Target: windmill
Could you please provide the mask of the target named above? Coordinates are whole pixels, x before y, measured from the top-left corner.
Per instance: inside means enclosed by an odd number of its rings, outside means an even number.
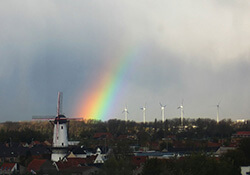
[[[161,110],[162,122],[166,121],[165,120],[165,115],[164,114],[166,105],[162,105],[160,102]]]
[[[127,123],[128,120],[128,116],[129,112],[128,111],[127,106],[125,106],[124,110],[121,112],[125,114],[125,120]]]
[[[57,115],[55,116],[49,116],[45,117],[39,116],[33,116],[32,119],[35,120],[46,120],[52,123],[53,126],[54,124],[53,137],[52,151],[51,160],[55,162],[56,162],[63,159],[67,154],[68,150],[68,139],[67,124],[69,121],[70,120],[81,120],[81,118],[65,118],[67,117],[62,114],[62,92],[58,92],[57,112]]]
[[[217,125],[219,122],[219,113],[220,105],[221,101],[220,100],[216,106],[217,108]]]
[[[184,112],[183,99],[181,105],[176,109],[180,109],[181,115],[181,127],[183,128],[184,127],[183,120]]]
[[[146,102],[144,107],[141,107],[141,109],[143,113],[143,122],[146,123]]]

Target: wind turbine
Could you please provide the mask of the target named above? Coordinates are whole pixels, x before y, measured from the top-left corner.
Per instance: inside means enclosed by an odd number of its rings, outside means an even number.
[[[143,122],[146,123],[146,102],[144,107],[141,107],[141,109],[143,113]]]
[[[184,127],[183,122],[184,110],[183,101],[182,99],[182,104],[176,109],[180,109],[181,113],[181,127],[183,128]]]
[[[219,113],[220,105],[221,101],[218,101],[220,102],[216,105],[217,109],[217,125],[219,122]]]
[[[166,105],[162,105],[160,102],[161,110],[162,122],[166,121],[165,120],[165,115],[164,114]]]
[[[128,121],[128,117],[129,111],[128,113],[127,104],[122,112],[123,113],[125,114],[125,121],[127,122]]]

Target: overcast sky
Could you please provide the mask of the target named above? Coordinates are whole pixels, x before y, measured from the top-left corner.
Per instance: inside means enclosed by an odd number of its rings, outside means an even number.
[[[123,119],[122,109],[127,105],[129,112],[129,119],[142,122],[142,112],[140,108],[147,102],[146,121],[152,121],[156,118],[161,120],[160,102],[167,105],[165,113],[167,118],[179,117],[181,112],[176,109],[184,99],[184,117],[198,118],[208,117],[216,119],[216,104],[221,101],[220,119],[229,118],[234,119],[250,119],[250,1],[235,0],[156,0],[139,0],[135,1],[127,0],[75,0],[21,0],[0,1],[0,122],[30,120],[33,115],[50,115],[56,114],[57,91],[64,92],[63,112],[70,117],[76,117],[76,107],[79,102],[79,97],[86,92],[92,83],[99,80],[108,64],[114,64],[128,52],[133,52],[133,58],[127,67],[127,75],[123,76],[123,85],[120,89],[121,94],[108,114],[107,119],[117,118]]]

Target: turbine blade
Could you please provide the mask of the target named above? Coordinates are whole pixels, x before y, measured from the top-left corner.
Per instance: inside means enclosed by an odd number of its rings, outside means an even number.
[[[219,106],[222,100],[220,100],[218,104]]]

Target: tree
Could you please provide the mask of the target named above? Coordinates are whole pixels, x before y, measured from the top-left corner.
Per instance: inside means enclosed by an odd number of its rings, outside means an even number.
[[[248,138],[244,139],[242,139],[239,146],[239,150],[243,152],[245,156],[246,160],[246,162],[249,166],[250,162],[250,148],[249,150],[250,146],[250,139]]]
[[[213,157],[207,155],[201,154],[193,154],[193,155],[179,159],[176,158],[167,160],[154,159],[150,159],[146,162],[142,172],[143,175],[157,174],[162,175],[177,175],[175,174],[182,175],[209,175],[213,174],[218,175],[225,175],[223,174],[232,175],[238,175],[240,174],[240,170],[238,167],[232,166],[231,162],[229,162],[222,160],[217,160]]]
[[[155,159],[150,159],[147,161],[146,162],[144,166],[142,171],[142,175],[159,175],[163,174],[166,169],[166,164],[164,160],[162,160],[154,158]]]
[[[98,175],[128,175],[132,175],[133,173],[133,167],[130,160],[128,159],[117,159],[117,158],[113,156],[107,160],[104,164],[101,169],[97,174]]]

